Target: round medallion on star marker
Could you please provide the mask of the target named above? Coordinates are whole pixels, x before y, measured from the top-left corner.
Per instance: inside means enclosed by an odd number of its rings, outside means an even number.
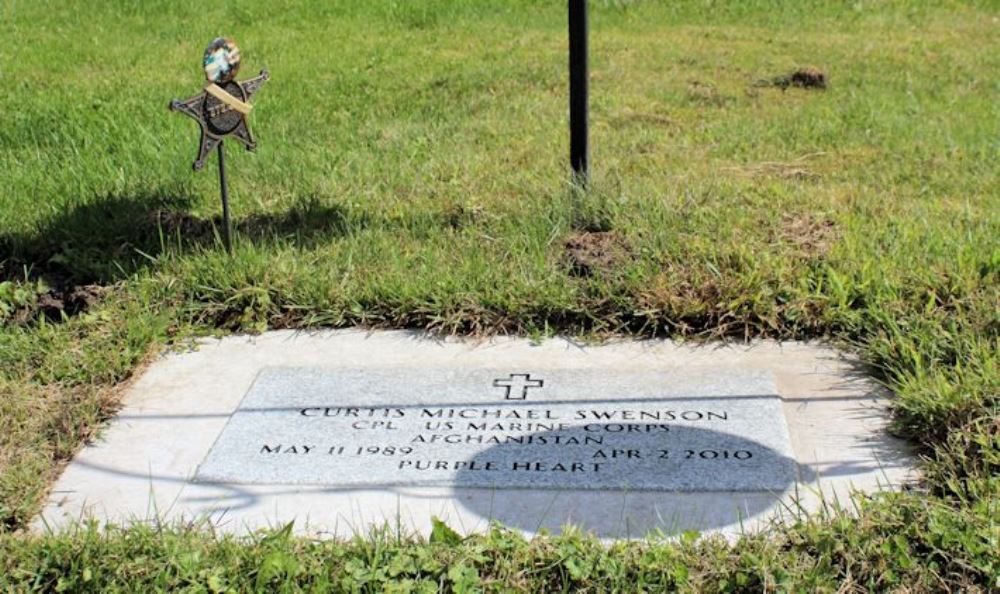
[[[218,136],[222,136],[233,132],[243,120],[242,114],[230,107],[214,96],[206,94],[203,106],[205,122],[212,133]],[[244,89],[236,81],[229,81],[219,85],[225,92],[242,101],[246,100]]]
[[[239,70],[241,59],[239,47],[234,40],[230,38],[221,37],[213,40],[205,50],[203,64],[207,80],[216,84],[222,84],[233,80]]]

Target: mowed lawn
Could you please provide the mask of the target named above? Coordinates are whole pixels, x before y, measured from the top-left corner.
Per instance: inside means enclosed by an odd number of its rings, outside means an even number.
[[[0,589],[136,590],[165,589],[496,590],[876,590],[927,591],[1000,588],[1000,369],[1000,7],[996,2],[666,1],[593,0],[591,18],[593,182],[585,194],[568,184],[566,3],[519,0],[125,1],[0,0],[0,546]],[[436,332],[664,336],[702,338],[826,338],[862,356],[896,395],[894,429],[922,452],[924,480],[901,493],[838,503],[852,513],[832,511],[729,544],[708,537],[603,546],[580,534],[524,540],[503,530],[464,541],[441,527],[430,543],[383,533],[347,543],[299,541],[280,531],[242,542],[180,527],[33,536],[24,531],[64,462],[112,416],[125,384],[152,354],[203,334],[354,325],[432,329]],[[219,33],[235,37],[243,49],[243,79],[266,67],[273,76],[256,97],[250,123],[261,145],[256,154],[226,143],[237,243],[230,257],[218,242],[219,204],[215,160],[193,173],[198,128],[166,105],[201,89],[201,51]],[[826,90],[784,87],[774,81],[800,67],[817,67],[829,77]]]

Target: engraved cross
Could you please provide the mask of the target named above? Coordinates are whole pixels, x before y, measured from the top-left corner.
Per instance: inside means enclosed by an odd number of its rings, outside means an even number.
[[[492,386],[505,388],[505,399],[510,400],[527,400],[528,390],[532,388],[541,388],[544,384],[544,380],[540,379],[531,379],[530,374],[512,374],[506,379],[495,378]]]

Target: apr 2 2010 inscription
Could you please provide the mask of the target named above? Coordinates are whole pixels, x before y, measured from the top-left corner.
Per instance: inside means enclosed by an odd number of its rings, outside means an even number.
[[[334,369],[271,368],[263,370],[196,473],[199,481],[260,484],[310,484],[334,486],[441,486],[498,488],[626,489],[684,491],[772,491],[785,489],[795,480],[795,468],[780,400],[768,373],[713,369],[711,373],[599,371],[592,370]]]

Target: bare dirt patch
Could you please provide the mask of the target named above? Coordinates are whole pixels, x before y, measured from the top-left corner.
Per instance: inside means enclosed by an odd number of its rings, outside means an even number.
[[[70,286],[57,290],[52,290],[41,296],[38,302],[38,312],[53,320],[61,319],[64,315],[69,316],[77,315],[90,309],[102,300],[109,290],[109,287],[95,284]]]
[[[784,90],[790,87],[807,89],[824,90],[828,87],[829,81],[827,74],[817,68],[811,67],[801,67],[789,73],[766,79],[762,79],[757,81],[754,86],[761,87],[776,87]]]
[[[563,241],[563,259],[569,268],[570,274],[579,277],[589,277],[612,273],[633,259],[633,254],[628,244],[621,235],[613,231],[577,232]]]
[[[34,270],[26,274],[23,269],[17,272],[0,269],[0,323],[5,321],[19,325],[28,324],[42,317],[55,322],[84,313],[102,301],[110,290],[112,286],[97,284],[76,284],[71,276],[55,270]]]
[[[808,257],[815,257],[825,254],[836,239],[837,234],[835,223],[830,219],[826,217],[804,214],[786,213],[783,218],[778,233],[777,239],[783,243],[790,244],[802,255]]]
[[[808,88],[825,89],[827,86],[827,77],[825,73],[815,68],[808,67],[799,69],[792,73],[789,78],[791,86],[803,88]]]

